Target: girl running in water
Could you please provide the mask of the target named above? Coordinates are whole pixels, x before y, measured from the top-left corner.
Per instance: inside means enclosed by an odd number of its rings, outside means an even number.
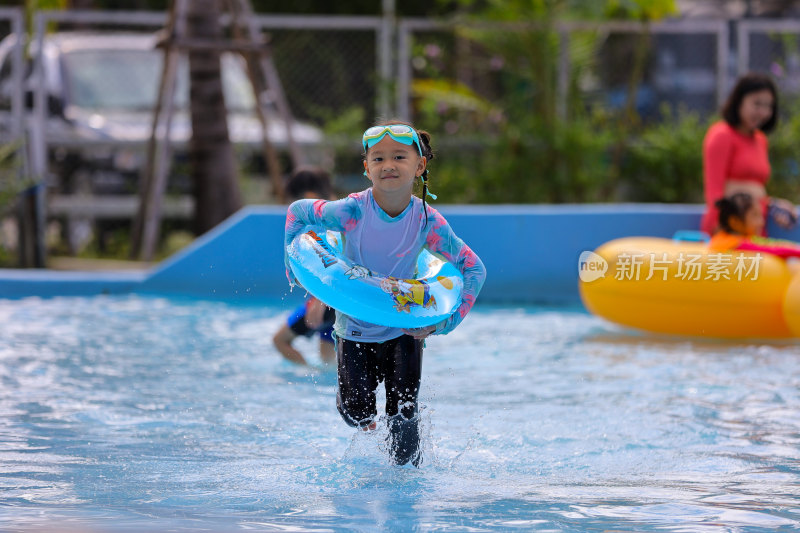
[[[368,128],[363,134],[364,172],[372,184],[370,188],[337,201],[299,200],[290,206],[286,221],[285,244],[289,243],[308,225],[317,225],[342,233],[345,253],[348,259],[382,276],[413,278],[418,255],[424,248],[454,265],[462,272],[464,280],[462,303],[449,318],[433,326],[409,330],[377,325],[337,313],[335,327],[338,379],[337,408],[347,424],[366,430],[376,428],[376,390],[381,381],[385,383],[386,397],[385,409],[389,428],[389,447],[394,463],[419,465],[418,396],[420,384],[424,339],[430,334],[447,334],[460,323],[472,307],[485,279],[485,269],[480,259],[452,230],[444,217],[426,203],[426,196],[435,197],[428,192],[428,164],[433,158],[429,134],[401,121],[391,121]],[[422,182],[420,197],[413,194],[415,184]],[[296,282],[289,268],[287,259],[287,274],[291,284]]]

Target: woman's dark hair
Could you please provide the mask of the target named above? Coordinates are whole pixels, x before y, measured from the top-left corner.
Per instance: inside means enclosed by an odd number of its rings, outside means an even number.
[[[328,172],[320,168],[307,166],[297,168],[290,177],[285,186],[285,192],[287,197],[293,199],[301,199],[308,193],[313,193],[318,195],[320,199],[329,200],[333,193],[330,176]]]
[[[427,207],[426,200],[428,189],[428,168],[427,164],[435,157],[431,147],[431,136],[427,131],[416,129],[413,125],[406,121],[398,119],[390,119],[378,122],[376,126],[382,126],[394,124],[403,124],[414,128],[420,140],[421,144],[420,149],[422,156],[426,158],[426,167],[421,176],[422,182],[422,191],[421,196],[423,204],[423,210],[425,214],[425,225],[427,225]],[[366,157],[366,153],[363,155]]]
[[[728,197],[725,197],[717,201],[715,205],[719,211],[718,224],[721,229],[729,233],[734,231],[730,225],[730,219],[734,217],[744,222],[746,214],[754,205],[754,201],[751,195],[744,193],[736,193]]]
[[[743,99],[748,94],[764,90],[769,90],[772,94],[773,98],[772,115],[759,129],[767,134],[774,129],[777,123],[778,115],[778,97],[776,88],[774,83],[770,77],[764,74],[756,73],[750,73],[741,77],[737,82],[727,99],[721,110],[722,117],[730,126],[735,127],[741,123],[741,118],[739,114],[739,110]]]

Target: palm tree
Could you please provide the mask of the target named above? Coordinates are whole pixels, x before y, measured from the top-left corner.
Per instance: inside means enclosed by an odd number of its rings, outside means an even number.
[[[228,136],[227,116],[223,93],[221,78],[220,51],[209,46],[200,48],[190,48],[188,55],[190,74],[190,107],[193,134],[190,145],[191,175],[193,180],[195,203],[194,230],[198,234],[204,233],[235,212],[243,205],[236,175],[236,164],[234,151]],[[187,7],[187,39],[193,42],[204,40],[211,44],[223,41],[223,32],[220,23],[220,0],[190,0]]]

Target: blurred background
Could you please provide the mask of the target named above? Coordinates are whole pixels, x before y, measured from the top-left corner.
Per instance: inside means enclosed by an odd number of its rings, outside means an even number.
[[[244,204],[285,204],[282,183],[298,165],[319,165],[330,172],[339,196],[369,186],[362,174],[360,134],[377,119],[399,117],[431,132],[436,158],[431,166],[431,187],[442,203],[702,202],[702,138],[738,75],[750,71],[769,72],[780,89],[780,127],[770,136],[771,194],[796,200],[800,191],[800,113],[800,0],[420,0],[254,1],[204,0],[220,31],[198,32],[197,4],[157,0],[33,0],[24,3],[0,2],[0,266],[69,266],[68,258],[156,260],[168,256]],[[215,56],[225,109],[204,108],[216,126],[224,122],[232,173],[197,173],[196,153],[217,150],[194,139],[200,127],[193,91],[204,78],[189,56]],[[157,228],[150,254],[141,254],[141,225],[151,219]],[[174,92],[163,90],[166,73],[173,75]],[[161,172],[166,182],[153,190],[151,177]],[[164,66],[171,50],[176,58],[174,72]]]

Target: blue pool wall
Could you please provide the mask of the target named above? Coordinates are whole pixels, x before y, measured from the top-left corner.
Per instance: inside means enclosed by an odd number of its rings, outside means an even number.
[[[617,204],[565,205],[543,205],[439,206],[456,233],[482,258],[487,270],[487,279],[479,298],[482,303],[570,304],[579,302],[577,283],[578,258],[582,251],[594,249],[608,240],[626,236],[649,236],[672,237],[676,231],[697,229],[704,206],[680,204]],[[0,270],[0,297],[10,298],[135,293],[210,299],[301,301],[302,291],[290,291],[284,274],[283,253],[283,236],[286,208],[282,206],[251,206],[243,209],[175,255],[144,272],[74,272],[6,269]],[[800,227],[789,232],[770,226],[770,235],[800,241]]]

